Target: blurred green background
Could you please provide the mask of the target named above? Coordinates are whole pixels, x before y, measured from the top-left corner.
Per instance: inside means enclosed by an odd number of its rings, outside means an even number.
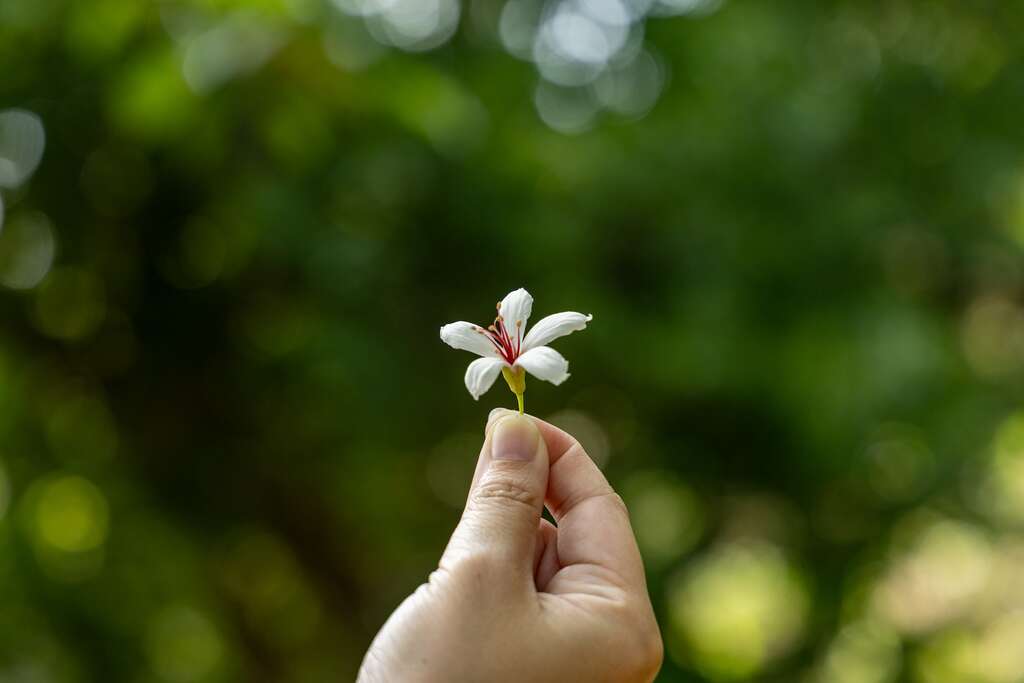
[[[498,298],[522,285],[536,297],[535,318],[565,309],[593,313],[591,328],[559,343],[574,376],[561,387],[530,381],[526,407],[577,435],[630,504],[668,652],[660,681],[1007,683],[1024,680],[1024,260],[1024,3],[896,0],[889,3],[699,0],[3,0],[0,7],[0,519],[0,682],[349,681],[371,637],[395,605],[431,571],[460,511],[489,409],[514,402],[501,383],[476,404],[461,383],[470,356],[442,345],[437,328],[452,320],[490,321]]]

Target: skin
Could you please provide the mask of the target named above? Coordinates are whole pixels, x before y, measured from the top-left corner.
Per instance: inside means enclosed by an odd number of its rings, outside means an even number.
[[[398,607],[375,638],[363,662],[358,679],[359,683],[510,682],[592,682],[629,683],[653,681],[662,663],[663,647],[646,587],[642,562],[624,503],[574,437],[541,420],[498,409],[491,414],[464,513],[441,558],[436,572]],[[540,516],[545,504],[557,522],[557,527]]]

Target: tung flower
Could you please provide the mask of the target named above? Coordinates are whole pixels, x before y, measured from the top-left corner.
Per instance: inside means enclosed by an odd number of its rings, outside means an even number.
[[[569,377],[568,363],[564,357],[546,344],[560,337],[585,328],[593,316],[575,312],[557,313],[543,318],[527,332],[526,323],[532,311],[533,298],[526,290],[520,288],[508,294],[497,306],[498,315],[493,324],[486,328],[467,322],[454,322],[440,328],[440,338],[451,347],[475,353],[482,357],[470,363],[465,376],[465,385],[476,400],[491,387],[501,371],[518,400],[521,413],[523,409],[523,394],[525,390],[525,371],[538,378],[558,385]]]

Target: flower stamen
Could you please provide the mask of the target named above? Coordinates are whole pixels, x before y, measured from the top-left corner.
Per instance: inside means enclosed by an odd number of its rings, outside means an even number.
[[[490,340],[503,359],[511,365],[513,364],[520,354],[521,342],[517,333],[517,342],[513,343],[504,324],[502,317],[498,316],[493,323],[484,331],[481,327],[481,332],[487,335]]]

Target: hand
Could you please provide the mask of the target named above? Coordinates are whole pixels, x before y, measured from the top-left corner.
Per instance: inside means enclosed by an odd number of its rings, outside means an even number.
[[[662,662],[662,643],[646,589],[643,567],[623,502],[575,438],[541,420],[503,410],[492,411],[465,510],[435,572],[390,617],[369,648],[358,677],[361,683],[563,682],[644,682],[653,680]],[[540,516],[545,503],[558,523],[557,527]]]

